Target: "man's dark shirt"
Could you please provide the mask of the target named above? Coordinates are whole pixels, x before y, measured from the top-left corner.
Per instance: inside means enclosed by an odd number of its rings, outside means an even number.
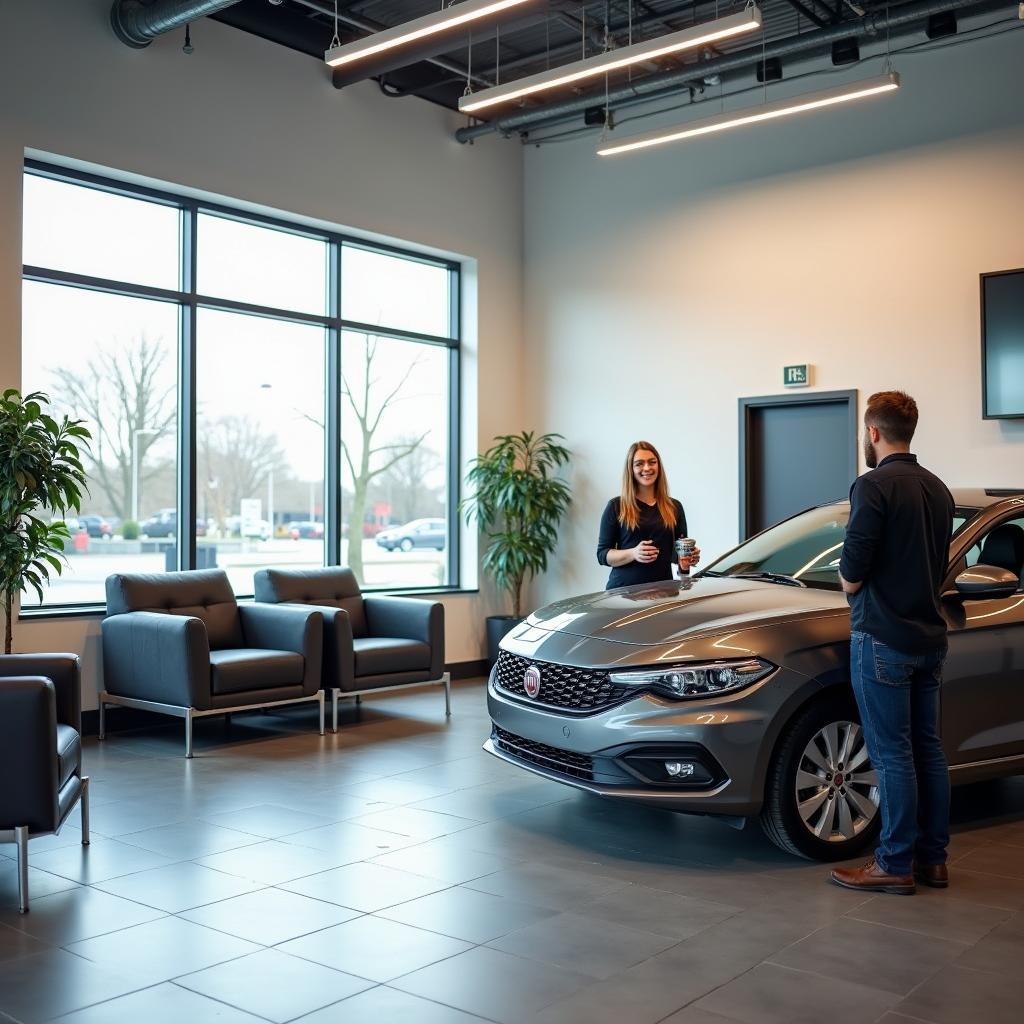
[[[946,623],[941,613],[939,593],[946,571],[955,505],[943,481],[919,465],[916,456],[908,453],[887,456],[876,469],[856,479],[850,490],[851,511],[840,563],[840,573],[849,583],[863,582],[861,589],[849,597],[852,630],[867,633],[899,651],[915,655],[946,647]]]

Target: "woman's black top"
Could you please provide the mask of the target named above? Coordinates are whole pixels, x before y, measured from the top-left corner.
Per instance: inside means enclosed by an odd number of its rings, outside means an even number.
[[[629,529],[619,521],[621,498],[613,498],[608,503],[603,513],[600,526],[597,554],[599,564],[608,565],[608,551],[612,549],[628,549],[636,546],[644,540],[651,540],[659,550],[657,559],[650,563],[630,562],[622,566],[612,568],[606,587],[609,589],[637,584],[671,580],[673,576],[673,566],[678,563],[674,545],[676,539],[687,535],[686,517],[681,503],[672,498],[678,515],[673,529],[666,526],[656,505],[639,504],[640,515],[637,528]]]

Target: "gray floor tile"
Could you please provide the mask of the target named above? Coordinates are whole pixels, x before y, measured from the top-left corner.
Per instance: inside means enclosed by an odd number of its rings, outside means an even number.
[[[1020,976],[1024,951],[1024,914],[1018,913],[1014,918],[996,927],[977,943],[967,949],[956,961],[957,966],[1006,975]]]
[[[264,1020],[180,987],[172,983],[163,983],[149,988],[74,1012],[59,1019],[59,1024],[141,1024],[184,1024],[259,1024]]]
[[[1017,879],[1024,879],[1024,858],[1021,854],[1021,846],[998,843],[991,843],[973,850],[957,861],[956,866],[963,869],[994,875]]]
[[[204,819],[214,825],[250,834],[267,839],[271,839],[330,824],[333,820],[327,816],[273,804],[260,804],[235,811],[212,816]]]
[[[374,857],[372,863],[400,869],[415,874],[455,884],[469,881],[511,866],[515,863],[512,859],[463,848],[445,837],[411,846]]]
[[[105,1001],[139,989],[144,983],[123,973],[109,971],[64,950],[54,950],[0,963],[0,1009],[22,1024],[36,1024],[87,1006]]]
[[[416,838],[365,826],[348,821],[343,821],[283,837],[283,842],[331,854],[338,864],[355,862],[377,856],[418,843]]]
[[[392,987],[496,1021],[517,1024],[530,1014],[583,987],[592,980],[588,976],[523,959],[484,947],[478,947],[457,956],[414,972],[392,983]]]
[[[878,895],[846,916],[859,920],[922,933],[966,943],[976,942],[996,926],[1011,916],[1009,911],[958,900],[951,894],[953,890],[931,890],[921,887],[914,898]]]
[[[265,950],[177,979],[177,983],[186,988],[263,1017],[278,1024],[282,1024],[344,999],[371,986],[369,982],[275,950]]]
[[[487,893],[483,893],[460,887],[453,887],[380,912],[377,916],[433,931],[475,943],[487,942],[516,929],[553,916],[554,911]]]
[[[960,1024],[977,1021],[987,1024],[1019,1024],[1022,1012],[1022,985],[1019,972],[1014,975],[998,975],[952,966],[931,978],[895,1007],[897,1012],[938,1024]]]
[[[830,1024],[870,1024],[899,1001],[898,996],[865,986],[770,964],[762,964],[752,970],[701,999],[695,1006],[750,1024],[819,1024],[826,1013]]]
[[[164,917],[162,911],[88,887],[77,887],[32,901],[30,912],[24,916],[14,913],[4,914],[4,923],[52,945],[63,945]]]
[[[564,913],[510,933],[489,943],[491,947],[521,957],[555,965],[600,979],[605,979],[657,954],[676,943],[675,938],[638,930],[608,921],[597,922],[593,919],[569,913]]]
[[[319,872],[338,866],[339,860],[334,855],[306,847],[300,847],[274,840],[269,840],[252,845],[203,858],[197,861],[201,865],[268,885],[274,885]]]
[[[420,809],[444,813],[482,821],[487,821],[510,816],[538,806],[571,798],[561,786],[557,794],[542,786],[535,787],[498,782],[494,782],[417,801],[413,806]]]
[[[47,852],[31,859],[31,863],[38,868],[86,884],[100,882],[116,877],[173,863],[173,859],[112,839],[94,839],[89,846],[77,845]]]
[[[183,862],[140,872],[96,884],[95,888],[173,914],[250,892],[261,887],[261,883],[231,875],[189,862]]]
[[[416,875],[397,869],[369,863],[353,863],[291,882],[281,883],[281,888],[334,903],[366,913],[382,910],[448,888],[448,883]]]
[[[161,826],[120,836],[120,841],[178,860],[194,859],[257,843],[260,838],[241,831],[220,827],[201,820],[189,820]]]
[[[410,779],[382,778],[371,781],[360,783],[345,787],[345,791],[353,795],[369,800],[377,800],[396,805],[404,805],[440,796],[453,791],[452,787],[421,782]]]
[[[952,871],[949,893],[957,899],[994,907],[1019,911],[1024,909],[1024,879],[1015,879],[976,872],[957,867]]]
[[[32,856],[30,851],[28,878],[30,903],[38,898],[78,887],[79,883],[65,877],[40,870],[32,866]],[[19,888],[16,862],[4,859],[0,864],[0,913],[19,907]]]
[[[279,948],[283,951],[376,982],[385,982],[470,949],[470,944],[447,936],[372,916],[365,916],[283,944]]]
[[[206,968],[256,951],[259,947],[242,939],[174,917],[166,917],[69,945],[68,950],[102,967],[127,973],[149,985]]]
[[[464,817],[408,807],[394,807],[389,809],[359,816],[350,820],[358,824],[421,839],[430,839],[460,831],[475,824],[474,820]]]
[[[595,900],[625,887],[626,883],[620,880],[581,870],[573,870],[538,862],[520,864],[468,882],[465,887],[560,910],[571,910],[585,902]]]
[[[808,937],[773,955],[770,962],[876,988],[904,996],[920,983],[962,955],[970,948],[967,944],[891,927],[845,919],[818,930]]]
[[[611,922],[681,940],[692,936],[741,912],[741,908],[697,899],[633,884],[629,884],[591,902],[580,904],[576,913],[595,920]]]
[[[735,1024],[735,1020],[692,1005],[680,1010],[663,1020],[662,1024]]]
[[[54,948],[51,944],[42,941],[21,930],[0,923],[0,962],[11,960],[23,956],[44,952]]]
[[[435,1002],[430,1001],[384,986],[378,986],[302,1018],[302,1024],[486,1024],[483,1019]]]

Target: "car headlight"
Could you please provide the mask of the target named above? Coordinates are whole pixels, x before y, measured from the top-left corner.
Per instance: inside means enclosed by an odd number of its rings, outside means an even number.
[[[776,666],[759,658],[701,664],[674,665],[656,669],[631,670],[610,673],[610,682],[646,690],[674,699],[693,699],[733,692],[749,686],[771,673]]]

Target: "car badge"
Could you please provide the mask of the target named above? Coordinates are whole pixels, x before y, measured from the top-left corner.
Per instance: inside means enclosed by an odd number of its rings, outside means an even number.
[[[541,671],[535,666],[529,666],[524,673],[523,681],[524,689],[527,696],[532,699],[536,699],[540,691],[541,683]]]

